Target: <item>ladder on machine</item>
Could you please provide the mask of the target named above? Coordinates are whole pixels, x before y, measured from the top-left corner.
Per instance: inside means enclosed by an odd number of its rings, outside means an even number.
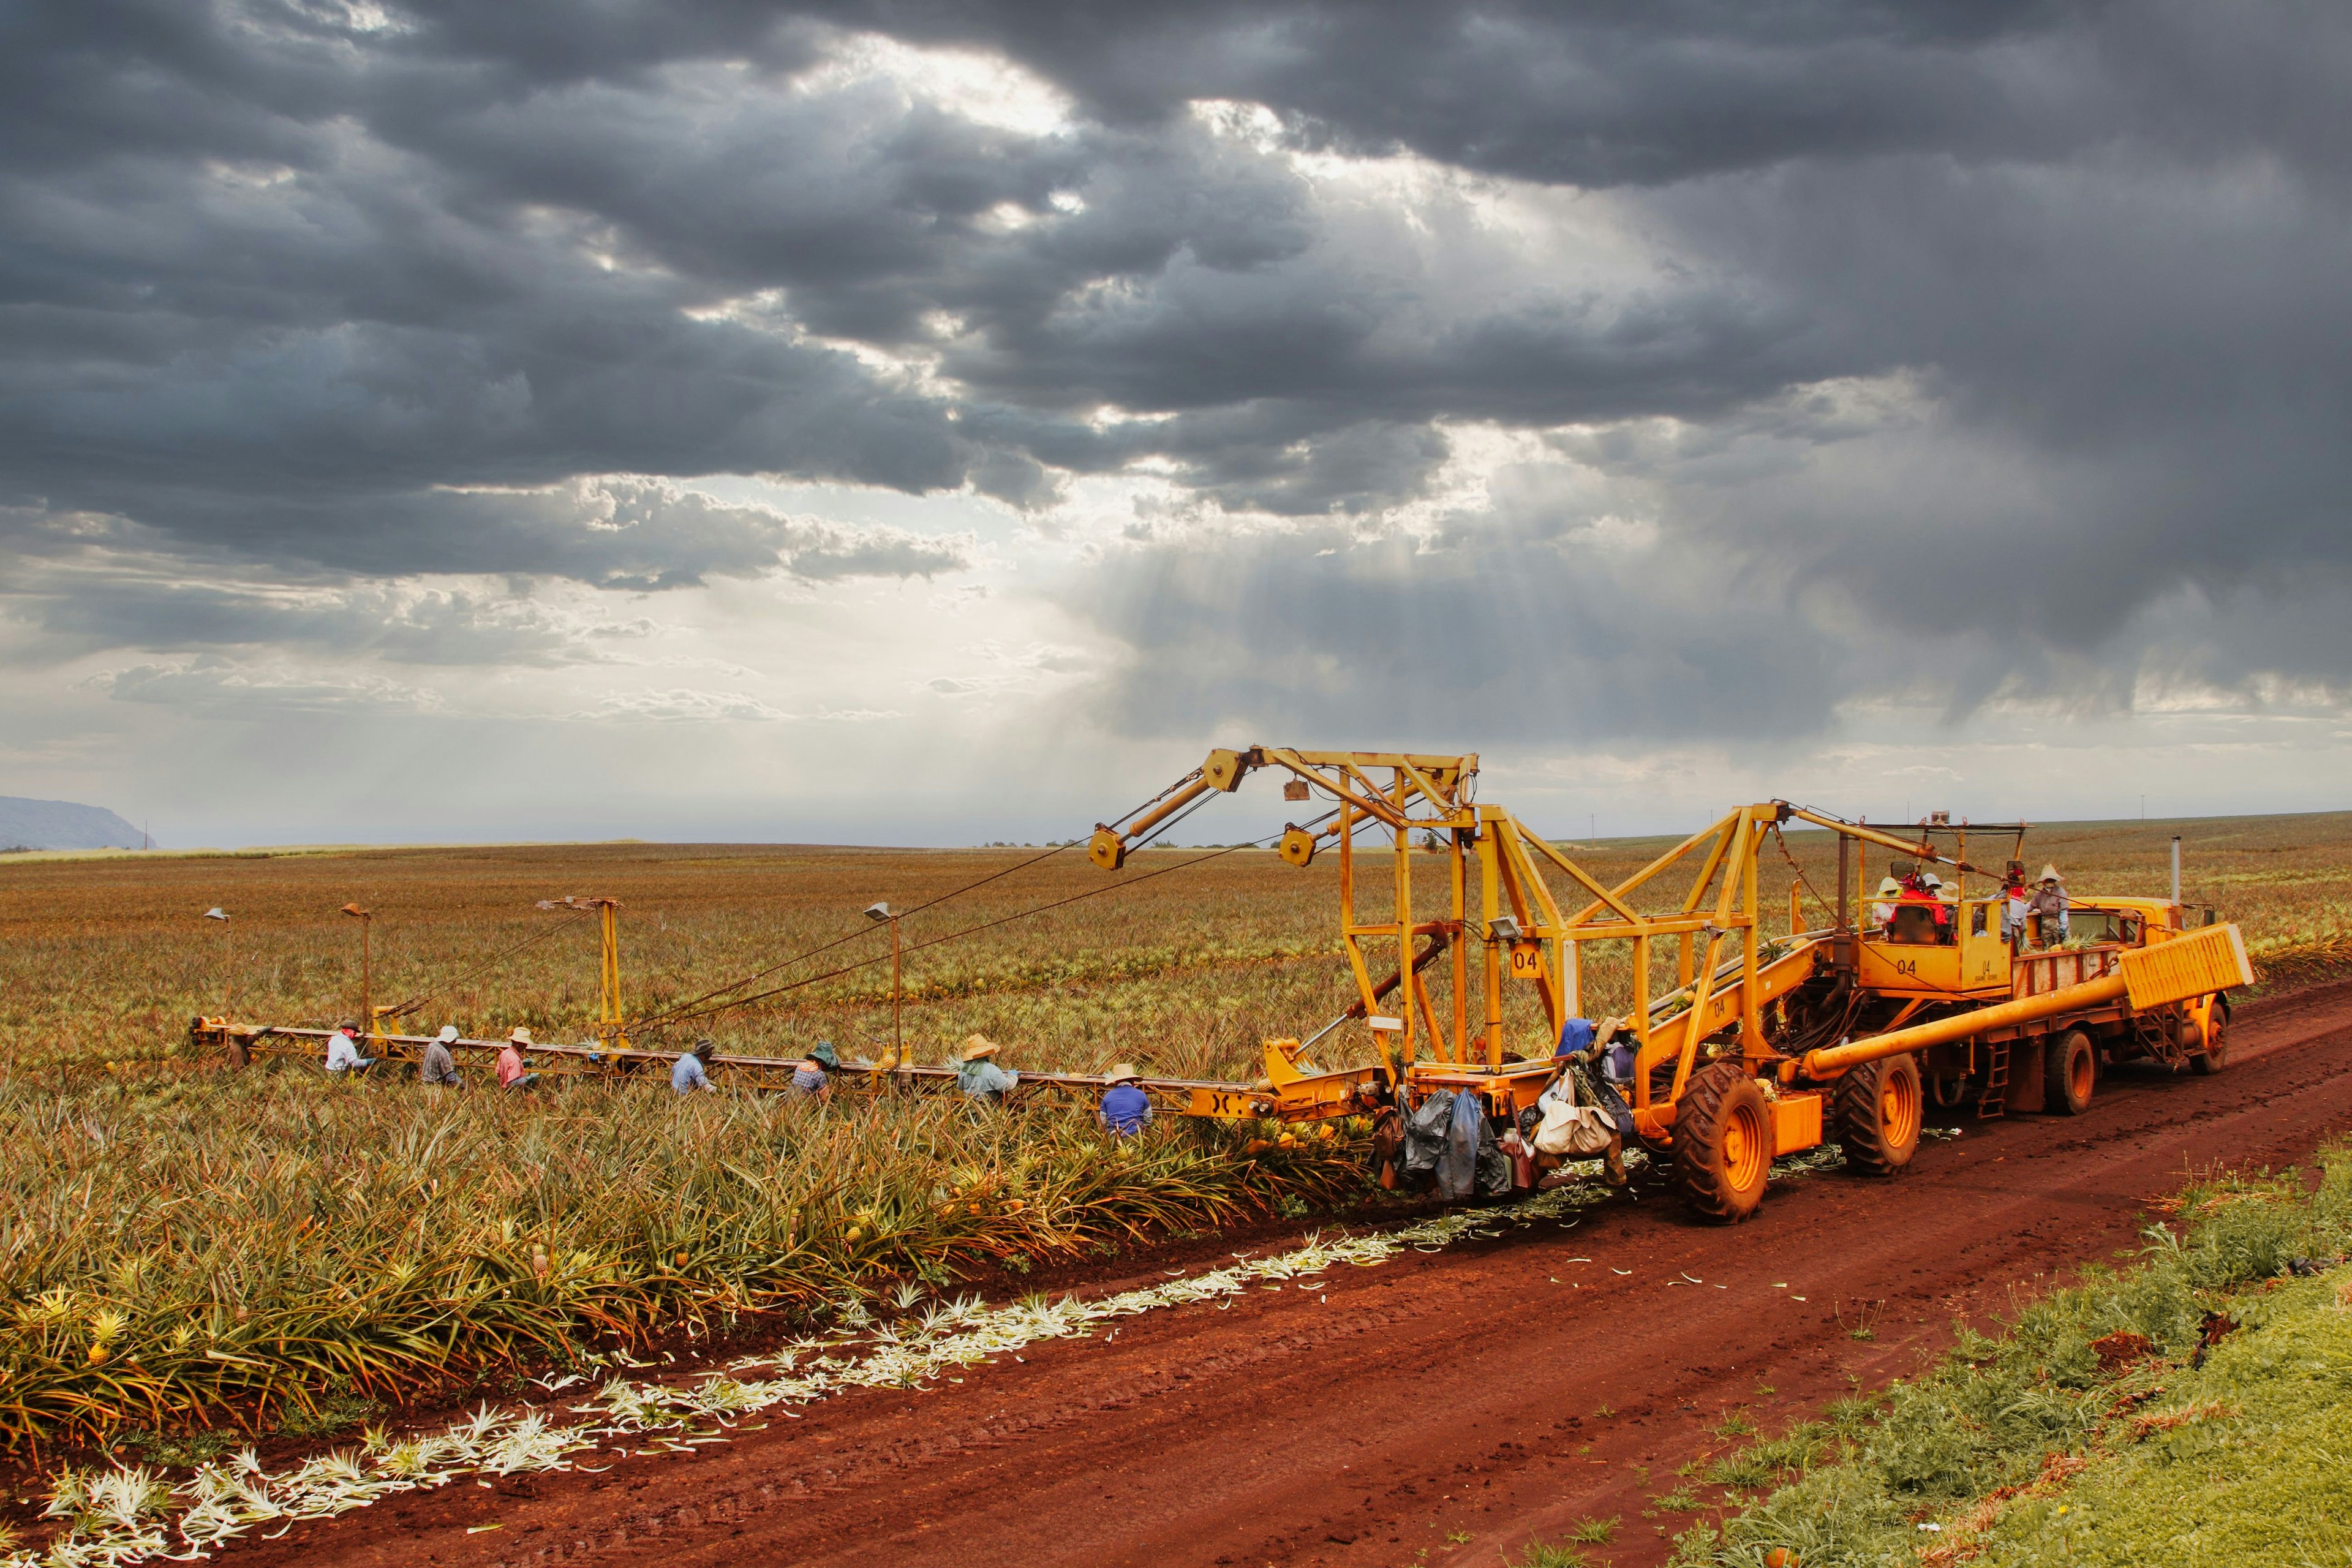
[[[1982,1043],[1986,1055],[1984,1085],[1976,1112],[1980,1121],[2003,1117],[2010,1067],[2011,1041],[2004,1039]]]

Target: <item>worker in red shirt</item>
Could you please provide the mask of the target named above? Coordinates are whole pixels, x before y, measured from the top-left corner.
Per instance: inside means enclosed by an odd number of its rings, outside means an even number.
[[[523,1051],[533,1043],[528,1027],[516,1026],[497,1058],[497,1076],[502,1088],[518,1090],[528,1089],[537,1082],[540,1075],[527,1068]]]

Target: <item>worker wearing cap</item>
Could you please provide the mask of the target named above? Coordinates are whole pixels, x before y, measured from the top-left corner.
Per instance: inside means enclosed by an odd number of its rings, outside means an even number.
[[[1000,1047],[976,1032],[964,1040],[958,1072],[958,1087],[967,1100],[1000,1105],[1007,1093],[1018,1085],[1018,1072],[999,1067],[992,1059]]]
[[[459,1032],[456,1025],[443,1026],[436,1038],[428,1043],[424,1053],[420,1075],[421,1083],[429,1087],[458,1087],[460,1083],[450,1046],[459,1038]]]
[[[820,1041],[795,1068],[791,1085],[792,1093],[804,1097],[822,1097],[829,1090],[829,1074],[839,1070],[839,1061],[835,1048],[829,1041]]]
[[[2036,921],[2043,947],[2053,946],[2067,940],[2069,932],[2068,901],[2055,864],[2045,864],[2035,890],[2028,900],[2028,910]],[[2050,932],[2055,930],[2056,942],[2051,941]]]
[[[1114,1065],[1103,1078],[1108,1088],[1097,1108],[1097,1120],[1108,1131],[1120,1137],[1138,1135],[1152,1121],[1153,1109],[1147,1094],[1137,1085],[1141,1076],[1134,1064],[1123,1062]]]
[[[691,1048],[678,1057],[674,1064],[671,1081],[672,1089],[682,1096],[698,1089],[716,1090],[709,1078],[706,1069],[709,1059],[715,1052],[715,1040],[707,1036],[697,1039]]]
[[[502,1088],[520,1090],[529,1089],[538,1081],[540,1075],[527,1069],[524,1052],[533,1042],[528,1027],[516,1026],[497,1058],[497,1075]]]
[[[340,1024],[329,1041],[325,1060],[325,1070],[331,1074],[362,1073],[374,1065],[374,1059],[361,1056],[357,1042],[360,1026],[355,1021],[346,1020]]]

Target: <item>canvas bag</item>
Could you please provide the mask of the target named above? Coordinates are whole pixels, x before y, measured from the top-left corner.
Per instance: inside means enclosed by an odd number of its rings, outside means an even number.
[[[1618,1131],[1613,1117],[1600,1107],[1578,1104],[1576,1091],[1576,1075],[1572,1070],[1563,1071],[1538,1102],[1544,1118],[1536,1130],[1530,1143],[1538,1153],[1572,1157],[1589,1156],[1605,1152]]]

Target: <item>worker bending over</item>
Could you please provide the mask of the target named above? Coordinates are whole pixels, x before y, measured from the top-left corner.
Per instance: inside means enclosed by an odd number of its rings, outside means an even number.
[[[1136,1085],[1141,1075],[1133,1064],[1122,1062],[1113,1066],[1104,1078],[1108,1088],[1097,1109],[1097,1120],[1109,1132],[1121,1137],[1139,1135],[1152,1121],[1153,1110],[1148,1095]]]
[[[797,1097],[822,1098],[829,1091],[829,1075],[839,1070],[839,1061],[835,1048],[829,1041],[820,1041],[796,1066],[791,1083],[791,1092]]]
[[[715,1040],[709,1037],[702,1037],[696,1041],[691,1048],[678,1057],[673,1067],[671,1088],[680,1095],[691,1093],[697,1089],[714,1090],[716,1087],[708,1077],[706,1068],[709,1059],[715,1051]]]
[[[331,1074],[363,1073],[375,1064],[375,1059],[363,1057],[356,1045],[360,1027],[355,1021],[344,1020],[330,1038],[325,1058],[325,1070]]]
[[[423,1056],[420,1075],[420,1081],[426,1087],[459,1087],[460,1083],[450,1046],[459,1038],[459,1032],[456,1025],[443,1026],[436,1038],[427,1044]]]
[[[1005,1095],[1018,1084],[1018,1072],[1000,1068],[991,1059],[1000,1048],[996,1043],[975,1032],[964,1040],[958,1073],[958,1088],[968,1100],[989,1104],[1002,1104]]]
[[[540,1075],[528,1069],[523,1053],[533,1042],[528,1027],[516,1026],[497,1058],[497,1075],[501,1087],[512,1090],[528,1089],[538,1081]]]

